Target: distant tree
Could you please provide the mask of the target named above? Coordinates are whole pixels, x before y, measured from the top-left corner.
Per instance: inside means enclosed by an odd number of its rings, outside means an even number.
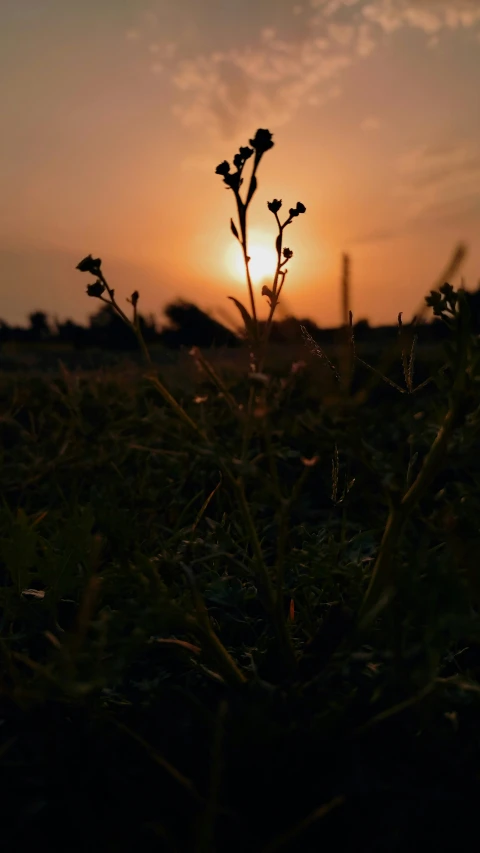
[[[164,328],[159,336],[163,343],[170,347],[191,346],[207,347],[216,346],[238,346],[239,340],[235,334],[193,304],[181,300],[167,305],[164,312],[171,325]]]
[[[29,314],[30,328],[30,338],[34,341],[40,341],[49,339],[51,336],[51,332],[48,324],[47,315],[41,311],[37,311]]]
[[[322,333],[321,328],[313,321],[308,318],[303,318],[298,321],[299,325],[304,327],[310,335],[315,338],[317,336]]]
[[[371,328],[368,319],[361,319],[355,323],[354,323],[353,327],[354,339],[360,342],[367,340],[371,337]]]
[[[135,335],[132,329],[130,329],[110,304],[106,305],[102,304],[98,311],[89,317],[89,343],[94,346],[108,349],[130,351],[138,348],[138,343]]]
[[[141,315],[138,316],[139,324],[140,328],[144,339],[147,344],[155,342],[158,338],[158,333],[156,327],[156,319],[154,314],[150,314],[148,320]]]
[[[12,330],[8,323],[0,318],[0,352],[3,344],[11,340],[12,336]]]
[[[57,339],[62,343],[72,344],[76,350],[82,348],[88,344],[88,330],[84,327],[76,323],[70,319],[67,319],[63,324],[56,321]]]
[[[284,320],[273,321],[270,332],[269,339],[272,343],[295,344],[303,341],[301,326],[304,326],[311,335],[315,338],[321,332],[313,320],[305,319],[298,319],[293,316],[287,316]],[[262,333],[265,328],[266,321],[260,321],[259,326]]]
[[[477,334],[480,332],[480,281],[477,290],[473,292],[466,292],[466,296],[470,309],[472,317],[472,323],[474,330]]]

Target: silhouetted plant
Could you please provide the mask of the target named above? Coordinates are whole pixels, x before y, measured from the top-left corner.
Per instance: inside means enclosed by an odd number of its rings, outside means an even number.
[[[287,271],[285,266],[293,256],[293,252],[288,248],[283,248],[283,234],[286,227],[299,215],[306,212],[305,206],[299,201],[295,208],[290,208],[288,218],[281,224],[278,214],[283,202],[277,199],[267,203],[268,209],[274,214],[278,228],[278,235],[276,239],[277,264],[271,288],[264,284],[261,294],[267,297],[270,310],[268,318],[260,336],[255,299],[249,265],[247,223],[247,214],[249,206],[257,189],[257,170],[263,154],[274,146],[271,132],[266,129],[258,129],[250,144],[252,148],[240,147],[239,152],[234,155],[233,161],[236,171],[232,173],[230,163],[225,160],[217,166],[216,173],[222,176],[227,187],[233,191],[237,208],[239,229],[231,218],[231,231],[240,244],[244,259],[251,314],[241,302],[234,297],[230,297],[240,311],[247,335],[254,346],[257,371],[261,368],[275,310],[278,304]],[[242,198],[240,190],[244,181],[243,173],[246,162],[254,153],[253,166],[245,198]],[[259,344],[263,344],[261,352]]]
[[[115,300],[115,291],[109,287],[101,268],[101,258],[94,259],[92,255],[88,255],[80,261],[76,268],[81,272],[87,272],[97,277],[95,282],[87,285],[87,294],[91,297],[98,298],[103,302],[112,307],[117,314],[127,326],[131,328],[137,339],[147,364],[151,365],[151,358],[143,336],[137,313],[137,305],[139,297],[138,291],[135,291],[127,301],[133,306],[133,318],[131,321]],[[106,290],[109,299],[105,299],[103,295]]]
[[[445,458],[454,430],[464,425],[467,415],[478,408],[478,386],[480,367],[480,348],[478,338],[472,333],[471,314],[465,292],[461,290],[456,291],[450,283],[445,283],[437,290],[432,290],[426,300],[426,305],[432,308],[435,316],[440,317],[453,335],[446,346],[447,362],[434,381],[448,398],[448,408],[441,427],[424,459],[416,477],[412,479],[409,470],[406,479],[406,490],[402,496],[392,495],[391,508],[368,587],[359,615],[361,626],[369,625],[395,593],[398,585],[397,576],[398,569],[395,558],[395,551],[407,520],[431,485],[435,477],[445,464]],[[412,394],[421,386],[413,387],[413,350],[409,360],[404,361],[405,379],[408,392]],[[401,329],[401,315],[399,315],[399,326]],[[409,469],[412,463],[410,456]]]
[[[168,305],[163,311],[172,325],[164,329],[161,334],[161,339],[166,345],[175,347],[184,346],[210,347],[215,346],[234,346],[239,344],[239,340],[236,335],[224,326],[213,319],[195,305],[184,301],[177,301]]]
[[[50,335],[50,330],[47,319],[47,315],[41,311],[37,311],[29,314],[30,327],[32,335],[32,339],[36,341],[46,340]]]

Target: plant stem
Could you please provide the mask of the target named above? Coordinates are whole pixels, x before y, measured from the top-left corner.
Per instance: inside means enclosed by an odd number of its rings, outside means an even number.
[[[152,362],[150,354],[142,333],[140,329],[137,325],[134,329],[138,341],[145,361],[148,367],[152,367]]]
[[[264,601],[264,605],[269,613],[276,636],[287,671],[291,672],[296,664],[296,660],[287,623],[283,613],[283,609],[278,605],[281,598],[275,591],[266,565],[263,556],[256,528],[246,498],[242,482],[238,479],[235,483],[240,505],[244,519],[251,541],[257,568],[257,582],[261,590]],[[283,595],[283,582],[280,581],[282,588]]]
[[[133,329],[138,341],[145,361],[149,368],[152,364],[151,357],[139,326],[136,305],[134,305],[134,321],[132,322],[118,304],[114,297],[114,292],[109,286],[103,274],[100,270],[98,274],[100,280],[104,285],[110,298],[110,303],[107,300],[100,296],[101,301],[105,302],[106,304],[111,304],[123,321]]]
[[[204,645],[211,658],[221,675],[227,683],[234,687],[242,687],[247,681],[246,677],[241,671],[210,625],[208,630],[202,630],[201,635]]]
[[[404,495],[399,505],[391,508],[370,582],[359,612],[359,620],[368,622],[368,613],[372,611],[378,603],[381,595],[394,586],[395,580],[395,568],[394,551],[399,539],[406,521],[420,499],[424,496],[435,476],[441,470],[448,447],[448,443],[457,422],[463,395],[455,394],[442,426],[425,459],[422,467],[413,483]]]

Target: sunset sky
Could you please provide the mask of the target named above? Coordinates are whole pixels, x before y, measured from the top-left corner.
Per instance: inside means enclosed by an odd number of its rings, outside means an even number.
[[[284,310],[331,327],[340,321],[339,278],[342,251],[351,253],[354,318],[368,317],[373,324],[394,322],[399,311],[413,314],[461,239],[469,245],[469,255],[462,271],[468,287],[477,287],[480,272],[480,0],[151,0],[0,0],[0,319],[23,325],[33,309],[84,322],[101,304],[84,293],[90,278],[74,270],[77,262],[89,253],[102,258],[104,272],[122,304],[135,288],[140,291],[139,311],[160,315],[164,304],[181,295],[221,319],[238,322],[229,294],[241,300],[246,289],[240,275],[229,224],[235,201],[214,168],[233,155],[261,126],[273,132],[275,145],[262,160],[250,221],[259,272],[267,261],[276,232],[266,201],[280,197],[286,210],[301,200],[308,211],[289,226],[285,243],[294,251],[285,286]]]

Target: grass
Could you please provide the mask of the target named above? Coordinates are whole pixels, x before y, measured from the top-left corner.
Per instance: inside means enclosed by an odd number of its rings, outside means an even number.
[[[478,339],[472,334],[463,293],[446,285],[432,291],[427,302],[450,328],[451,339],[442,353],[415,352],[407,336],[415,330],[401,325],[395,363],[386,375],[383,356],[373,371],[345,328],[345,353],[332,366],[305,346],[304,365],[278,365],[268,347],[268,325],[260,327],[247,274],[249,309],[237,306],[249,337],[252,367],[248,373],[194,351],[186,369],[159,368],[139,340],[146,365],[76,372],[59,362],[56,372],[1,374],[0,637],[0,761],[3,837],[13,850],[48,844],[49,850],[87,850],[258,851],[337,849],[404,850],[404,846],[471,849],[458,830],[477,832],[480,641],[478,560],[480,495]],[[222,163],[219,174],[230,180],[240,218],[236,234],[248,259],[246,210],[257,186],[251,179],[241,208],[240,181]],[[272,137],[261,130],[236,162],[238,174],[252,156],[254,175]],[[277,236],[278,269],[266,297],[275,308],[287,261]],[[112,292],[102,274],[89,294],[100,298]],[[81,264],[98,276],[101,261],[88,257]],[[269,203],[282,237],[278,200]],[[334,378],[340,364],[348,365],[349,377]]]

